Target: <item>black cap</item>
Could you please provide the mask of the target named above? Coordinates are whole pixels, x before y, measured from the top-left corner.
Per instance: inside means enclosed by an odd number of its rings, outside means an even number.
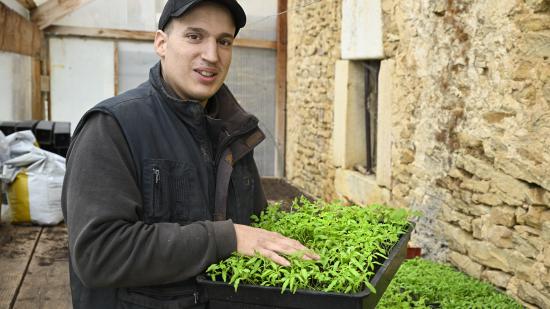
[[[196,6],[201,3],[208,1],[222,5],[228,8],[232,14],[236,29],[235,37],[239,31],[246,23],[246,15],[243,9],[236,0],[168,0],[164,8],[159,20],[158,29],[163,30],[171,19],[171,18],[178,17]]]

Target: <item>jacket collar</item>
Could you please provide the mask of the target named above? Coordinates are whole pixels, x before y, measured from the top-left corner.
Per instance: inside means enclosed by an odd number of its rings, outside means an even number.
[[[213,144],[219,149],[230,144],[233,152],[234,161],[236,161],[257,146],[265,137],[264,133],[258,128],[258,119],[254,116],[248,113],[240,106],[235,98],[226,85],[224,84],[213,97],[209,99],[205,109],[198,101],[180,99],[170,87],[165,82],[162,77],[161,70],[162,70],[160,61],[150,69],[150,82],[162,99],[177,116],[189,125],[196,127],[202,124],[206,118],[208,126],[208,133]]]

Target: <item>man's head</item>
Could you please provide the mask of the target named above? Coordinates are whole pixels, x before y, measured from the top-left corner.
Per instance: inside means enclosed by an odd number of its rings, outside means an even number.
[[[155,49],[161,60],[163,77],[167,83],[182,99],[196,100],[204,103],[219,90],[227,75],[231,62],[233,41],[237,31],[246,23],[246,18],[242,9],[235,0],[169,0],[164,9],[159,22],[159,29],[156,34],[155,41]]]

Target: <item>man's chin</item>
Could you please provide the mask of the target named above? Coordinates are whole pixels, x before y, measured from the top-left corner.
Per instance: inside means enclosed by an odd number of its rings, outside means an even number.
[[[218,87],[206,89],[202,91],[198,91],[194,93],[193,94],[194,99],[198,101],[205,101],[209,99],[217,93],[217,92],[221,87],[221,85]]]

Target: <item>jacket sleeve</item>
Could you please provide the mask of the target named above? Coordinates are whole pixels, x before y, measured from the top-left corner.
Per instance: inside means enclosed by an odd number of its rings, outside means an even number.
[[[130,151],[117,123],[111,116],[100,113],[91,114],[74,141],[69,154],[63,190],[62,203],[69,234],[69,248],[70,256],[75,272],[85,286],[92,287],[118,287],[147,286],[171,283],[188,279],[200,273],[209,265],[229,256],[236,248],[236,237],[233,224],[230,220],[217,222],[203,221],[181,226],[176,223],[168,223],[146,224],[138,219],[138,215],[142,202],[133,161]]]

